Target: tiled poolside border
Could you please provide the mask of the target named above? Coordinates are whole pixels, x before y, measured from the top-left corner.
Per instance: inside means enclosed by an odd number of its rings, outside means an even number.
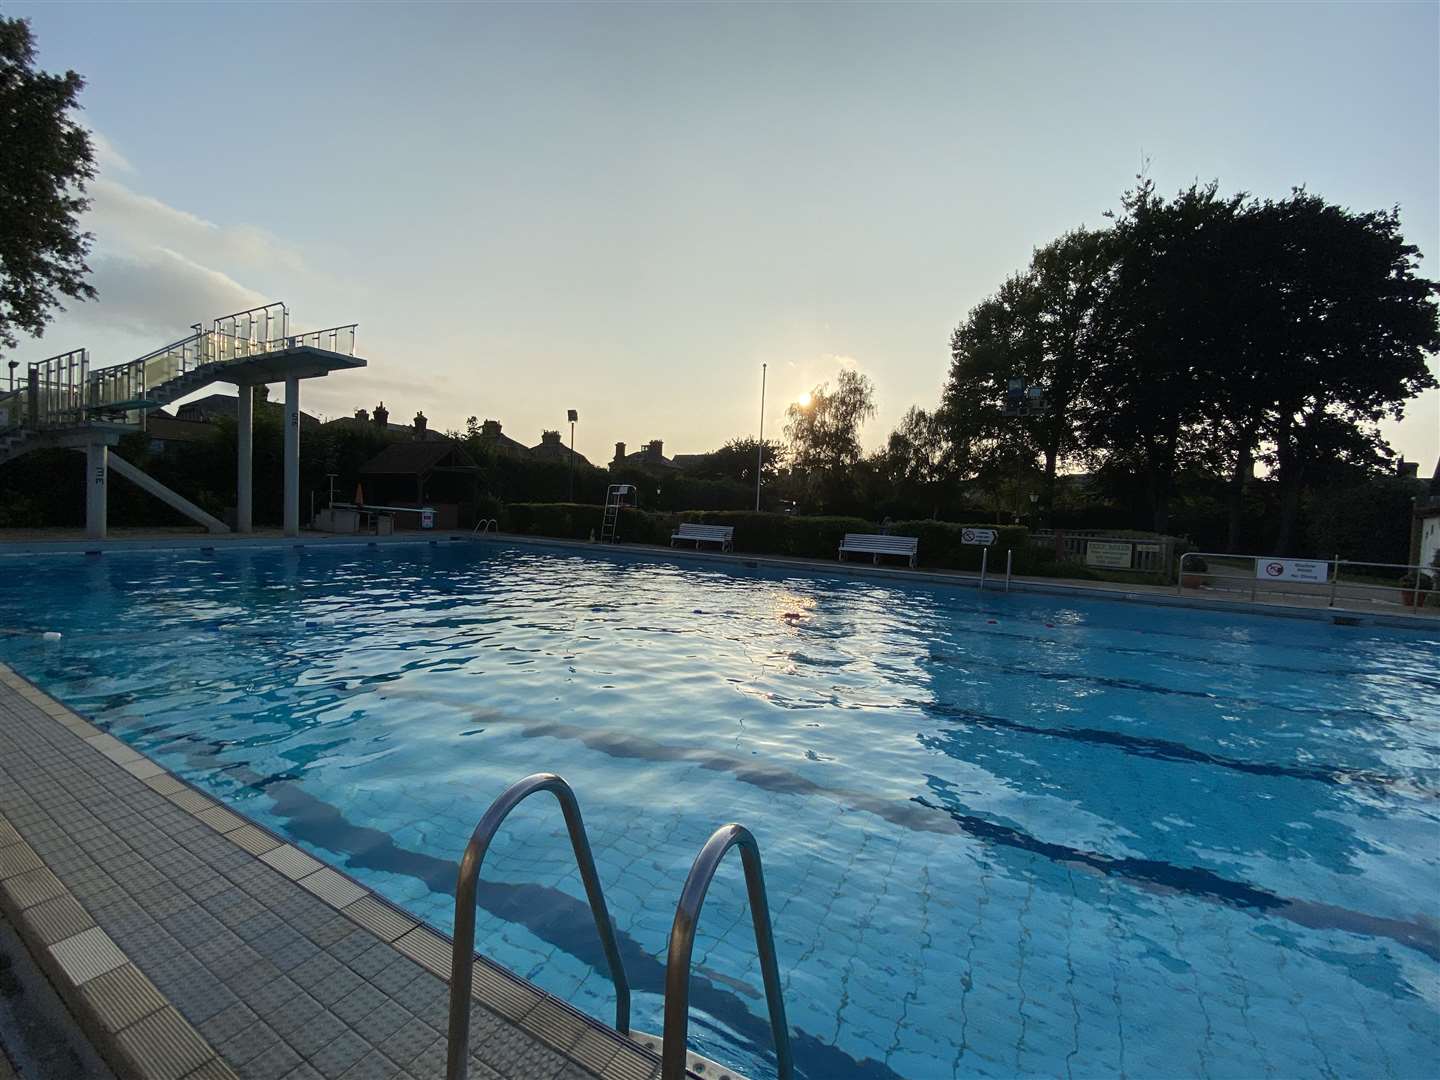
[[[961,571],[916,569],[902,567],[731,552],[702,551],[636,544],[608,544],[505,533],[436,532],[399,534],[384,538],[307,533],[299,538],[227,535],[215,536],[132,538],[101,541],[70,540],[0,542],[0,558],[28,555],[85,555],[179,549],[205,553],[266,548],[316,549],[466,542],[531,546],[594,554],[646,555],[692,565],[725,564],[746,568],[762,568],[835,578],[885,579],[905,583],[965,588],[980,586],[980,575]],[[1141,603],[1174,608],[1431,631],[1440,623],[1440,609],[1413,613],[1380,611],[1373,608],[1336,607],[1178,595],[1169,587],[1116,583],[1101,585],[1064,579],[1012,577],[1009,591],[1087,599]],[[1005,590],[1003,573],[990,572],[986,579],[986,591],[1001,595]]]
[[[124,1080],[381,1080],[392,1077],[428,1080],[444,1076],[450,941],[348,877],[225,808],[134,749],[94,726],[4,665],[0,667],[0,906],[108,1063]],[[653,1037],[625,1038],[482,957],[475,958],[470,1075],[478,1080],[654,1080],[660,1068]],[[692,1054],[690,1075],[698,1080],[742,1080],[736,1074]]]

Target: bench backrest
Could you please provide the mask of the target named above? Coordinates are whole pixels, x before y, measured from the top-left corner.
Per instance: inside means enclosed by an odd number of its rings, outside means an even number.
[[[890,554],[915,554],[918,548],[918,537],[871,534],[845,534],[842,547],[848,550]]]
[[[713,540],[729,540],[733,538],[734,526],[727,526],[709,525],[694,523],[679,523],[677,535],[682,538]]]

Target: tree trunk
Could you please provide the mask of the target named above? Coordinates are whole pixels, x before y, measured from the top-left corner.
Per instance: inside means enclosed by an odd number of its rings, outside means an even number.
[[[1291,553],[1295,540],[1295,528],[1297,523],[1304,463],[1295,445],[1295,424],[1285,424],[1278,433],[1276,443],[1277,477],[1279,488],[1279,519],[1274,549],[1277,554],[1284,555]]]
[[[1240,433],[1236,454],[1236,461],[1228,487],[1228,519],[1226,552],[1237,553],[1242,545],[1241,533],[1243,528],[1244,500],[1249,483],[1253,479],[1254,459],[1255,427],[1249,426]]]

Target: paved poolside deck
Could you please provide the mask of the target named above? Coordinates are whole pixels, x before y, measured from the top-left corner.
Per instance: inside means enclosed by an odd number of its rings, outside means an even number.
[[[227,810],[0,665],[0,906],[116,1075],[135,1080],[375,1080],[443,1077],[451,943],[341,873]],[[659,1057],[486,960],[476,958],[469,1075],[484,1080],[652,1080],[659,1072]],[[713,1066],[697,1076],[725,1078]]]

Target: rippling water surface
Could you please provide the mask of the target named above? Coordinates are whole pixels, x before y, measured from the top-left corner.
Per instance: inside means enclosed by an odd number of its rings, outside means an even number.
[[[36,558],[0,585],[0,656],[47,690],[197,784],[445,930],[452,924],[454,863],[485,806],[508,782],[535,770],[559,771],[578,791],[633,988],[636,1026],[658,1032],[666,940],[681,882],[712,828],[735,819],[755,831],[764,854],[797,1065],[808,1078],[998,1076],[1428,1076],[1440,1051],[1440,636],[1258,617],[779,574],[764,571],[459,543],[354,549]],[[614,999],[556,809],[542,797],[517,811],[486,863],[477,942],[490,956],[605,1021]],[[774,1075],[761,986],[737,860],[711,889],[697,945],[692,1047],[758,1077]]]

